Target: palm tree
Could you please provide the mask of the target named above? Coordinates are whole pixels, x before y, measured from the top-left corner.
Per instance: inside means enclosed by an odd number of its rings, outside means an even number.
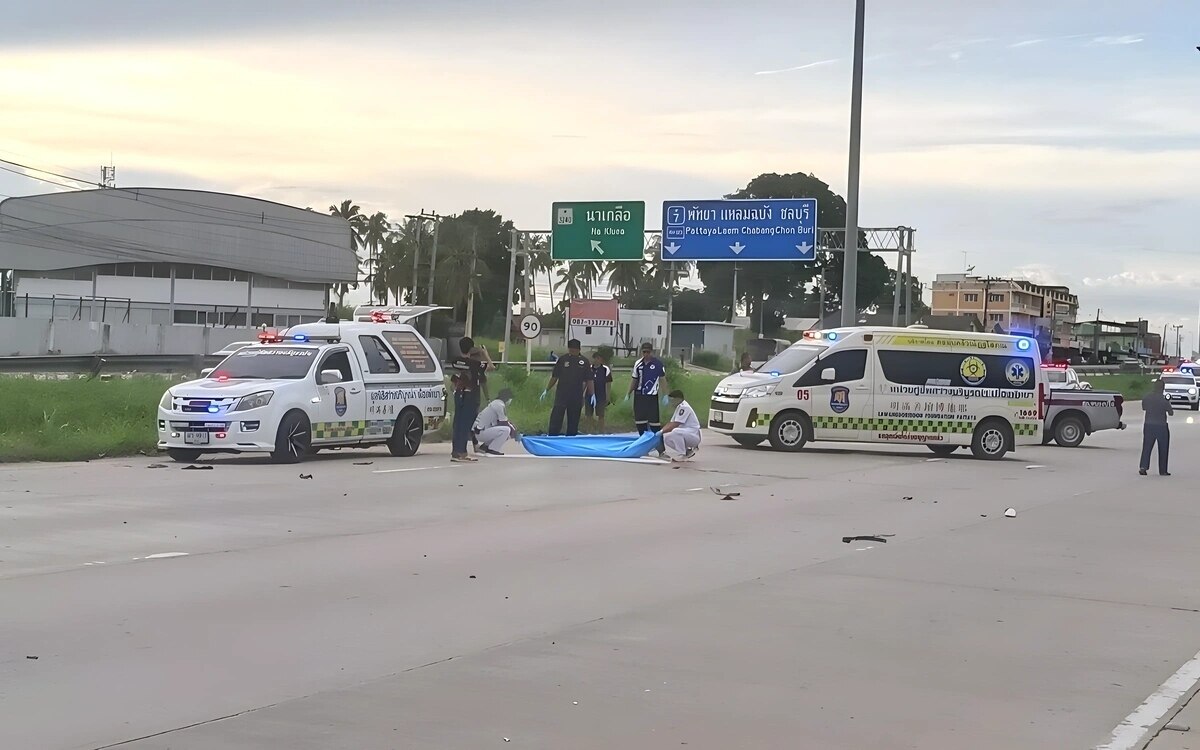
[[[361,208],[351,200],[345,200],[339,205],[331,205],[328,210],[331,215],[338,216],[348,221],[351,229],[350,249],[356,260],[356,270],[361,262],[360,250],[363,245],[363,233],[367,218],[361,212]],[[341,282],[337,287],[338,302],[339,306],[344,304],[344,298],[350,289],[357,288],[357,282],[351,283]]]
[[[604,264],[598,261],[580,261],[572,264],[581,266],[579,272],[583,279],[584,283],[584,289],[586,296],[591,297],[595,289],[602,281],[605,273]]]
[[[626,296],[636,291],[645,284],[647,275],[644,262],[620,261],[610,261],[607,265],[606,271],[609,285],[618,297]]]
[[[378,272],[379,255],[383,244],[392,230],[387,215],[381,212],[376,212],[367,219],[364,225],[361,238],[368,251],[366,281],[371,291],[373,302],[375,287],[373,278]]]
[[[588,284],[586,277],[583,263],[569,263],[552,289],[557,292],[562,289],[562,300],[561,304],[565,307],[571,299],[580,299],[587,296]]]

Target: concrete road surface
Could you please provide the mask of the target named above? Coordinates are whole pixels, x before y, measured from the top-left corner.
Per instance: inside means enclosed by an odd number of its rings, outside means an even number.
[[[681,466],[507,457],[454,466],[437,445],[408,460],[375,452],[325,455],[296,468],[243,459],[215,459],[212,470],[150,469],[151,459],[0,468],[0,747],[9,750],[123,749],[142,750],[565,748],[753,748],[1021,750],[1135,746],[1191,691],[1186,667],[1200,649],[1200,426],[1175,423],[1174,478],[1136,476],[1138,428],[1092,436],[1082,449],[1028,448],[1007,461],[937,460],[920,448],[817,447],[796,455],[741,449],[711,435],[695,462]],[[842,542],[843,535],[894,534],[887,542]],[[742,494],[724,501],[709,486]]]

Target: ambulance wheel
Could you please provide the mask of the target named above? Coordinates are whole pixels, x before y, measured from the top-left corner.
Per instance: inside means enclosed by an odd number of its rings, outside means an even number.
[[[977,426],[974,432],[971,448],[973,455],[977,458],[985,460],[1000,460],[1006,455],[1013,443],[1012,429],[1003,419],[991,418],[983,421]]]
[[[270,454],[274,463],[293,464],[301,461],[310,454],[312,447],[311,428],[307,416],[301,412],[294,411],[287,414],[281,422],[277,432],[274,451]]]
[[[1079,446],[1083,441],[1086,434],[1085,426],[1080,418],[1072,415],[1064,415],[1055,422],[1053,431],[1055,443],[1062,447],[1074,448]]]
[[[168,455],[173,461],[184,463],[192,463],[199,459],[202,454],[200,450],[186,449],[179,449],[174,448],[166,450]]]
[[[387,443],[391,455],[398,457],[410,457],[416,454],[420,446],[423,435],[423,427],[421,415],[414,409],[407,409],[400,414],[395,423],[393,434]]]
[[[769,431],[769,439],[772,446],[775,450],[792,452],[800,451],[811,438],[811,423],[807,415],[796,411],[788,411],[776,416],[771,423]]]
[[[959,446],[949,445],[929,445],[927,446],[936,456],[947,457],[956,452]]]
[[[747,448],[754,448],[761,444],[765,438],[758,436],[733,436],[733,440],[741,446]]]

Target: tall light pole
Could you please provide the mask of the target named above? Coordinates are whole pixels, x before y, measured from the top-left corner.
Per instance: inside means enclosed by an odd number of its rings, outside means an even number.
[[[865,0],[857,0],[856,6],[849,151],[849,163],[846,200],[847,204],[843,275],[841,324],[845,327],[857,325],[857,304],[856,295],[858,252],[858,216],[862,106],[862,88],[864,53]]]
[[[1182,339],[1181,332],[1184,326],[1180,324],[1174,324],[1170,328],[1175,331],[1176,337],[1176,357],[1182,359]]]

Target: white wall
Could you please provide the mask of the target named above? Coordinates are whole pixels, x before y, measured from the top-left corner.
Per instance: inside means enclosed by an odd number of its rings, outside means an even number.
[[[34,356],[52,354],[74,355],[105,354],[151,355],[156,354],[199,355],[210,354],[235,341],[254,340],[257,331],[250,329],[168,325],[96,323],[57,320],[53,321],[18,318],[0,318],[0,356]]]
[[[668,319],[666,311],[650,310],[638,310],[620,309],[621,324],[629,324],[630,340],[635,348],[645,341],[650,341],[657,352],[662,352],[666,343],[668,326]]]
[[[255,287],[253,291],[252,306],[322,311],[325,307],[324,302],[325,296],[323,291],[311,291],[299,289],[287,289]],[[242,304],[246,304],[243,296]]]
[[[176,305],[225,306],[236,306],[245,307],[248,299],[247,282],[219,281],[209,281],[189,279],[176,279],[175,299]],[[321,309],[322,305],[318,304],[315,309]]]
[[[155,302],[168,303],[170,299],[170,278],[148,278],[142,277],[108,276],[101,275],[97,277],[96,286],[96,297],[112,297],[132,300],[136,302]],[[57,282],[61,283],[79,283],[77,282]]]
[[[88,280],[64,280],[20,277],[19,273],[16,285],[16,293],[18,297],[27,294],[34,296],[42,296],[49,297],[53,295],[80,296],[88,297],[92,296],[92,282]]]

